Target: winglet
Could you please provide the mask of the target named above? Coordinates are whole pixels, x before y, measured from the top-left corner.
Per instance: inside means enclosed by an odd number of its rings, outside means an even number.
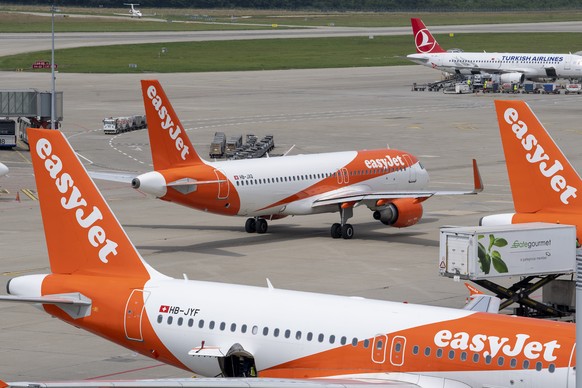
[[[472,159],[473,165],[473,170],[474,184],[474,188],[473,192],[475,193],[479,193],[483,191],[484,187],[484,186],[479,169],[477,163],[476,159]]]
[[[415,44],[417,52],[422,54],[431,53],[436,53],[445,52],[425,25],[420,18],[411,18],[411,22]]]
[[[172,167],[177,167],[186,166],[203,163],[201,158],[196,152],[169,100],[160,84],[158,80],[141,80],[144,105],[148,126],[148,132],[154,169],[157,171],[166,169]]]
[[[150,278],[150,273],[156,273],[142,259],[66,139],[60,131],[28,128],[30,151],[39,198],[51,271],[56,274],[68,274],[101,275],[143,278]]]
[[[559,210],[567,212],[580,209],[581,205],[578,190],[582,188],[582,182],[578,174],[525,101],[515,100],[496,100],[495,104],[500,132],[515,209],[517,213],[533,213],[543,210]]]

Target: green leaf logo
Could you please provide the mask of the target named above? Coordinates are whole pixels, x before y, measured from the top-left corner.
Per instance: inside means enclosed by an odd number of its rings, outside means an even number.
[[[480,267],[484,274],[489,274],[491,269],[491,264],[493,264],[494,269],[499,273],[508,273],[508,267],[501,257],[501,253],[497,250],[492,250],[493,247],[503,247],[508,245],[507,239],[501,238],[495,238],[494,234],[489,234],[489,245],[487,249],[485,247],[480,241],[478,244],[478,256]],[[484,238],[484,235],[478,235],[478,239]]]

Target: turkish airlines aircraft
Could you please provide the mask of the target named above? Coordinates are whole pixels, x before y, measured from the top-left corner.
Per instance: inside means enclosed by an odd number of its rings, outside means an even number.
[[[457,388],[478,387],[562,387],[574,385],[575,324],[453,309],[275,289],[269,284],[264,288],[170,278],[158,272],[144,262],[62,134],[56,130],[29,129],[28,135],[52,273],[13,277],[6,286],[9,294],[0,299],[34,303],[53,316],[144,355],[203,376],[223,376],[237,379],[204,379],[125,382],[87,382],[46,384],[41,386],[182,386],[205,387],[361,387],[371,383],[375,387]],[[233,303],[233,296],[250,303]],[[10,383],[14,386],[31,386],[26,383]]]
[[[514,53],[445,51],[438,43],[420,18],[411,18],[412,27],[417,53],[408,55],[408,59],[416,63],[453,74],[500,74],[500,82],[522,82],[526,79],[535,80],[553,78],[582,78],[582,56],[573,54]]]
[[[205,162],[196,152],[159,82],[142,80],[142,86],[154,171],[140,175],[131,182],[133,187],[164,200],[201,210],[224,215],[249,217],[244,227],[247,232],[266,233],[269,221],[292,215],[304,215],[333,212],[340,212],[340,222],[331,226],[331,237],[336,238],[352,239],[354,232],[353,226],[347,222],[352,216],[354,207],[364,205],[373,212],[373,217],[384,224],[400,228],[414,225],[421,219],[423,211],[421,202],[434,195],[477,194],[484,188],[474,161],[474,191],[429,191],[425,189],[429,180],[427,172],[417,158],[408,152],[390,149],[338,152],[254,159]]]
[[[578,196],[578,189],[582,187],[582,182],[578,174],[527,104],[522,101],[495,101],[497,115],[515,209],[515,213],[490,215],[481,218],[480,225],[503,225],[530,222],[545,222],[577,225],[577,239],[582,242],[582,203]]]

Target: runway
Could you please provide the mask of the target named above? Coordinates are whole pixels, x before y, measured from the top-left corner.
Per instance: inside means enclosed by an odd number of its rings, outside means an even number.
[[[493,103],[494,98],[526,99],[576,168],[582,169],[579,150],[582,144],[578,118],[581,95],[446,95],[434,92],[411,92],[411,83],[437,79],[440,73],[418,66],[392,67],[185,74],[112,75],[58,74],[57,88],[65,93],[63,132],[90,169],[113,169],[142,172],[150,168],[149,144],[145,130],[114,136],[105,136],[100,129],[103,117],[143,112],[139,79],[159,78],[198,151],[206,158],[213,133],[219,129],[230,135],[252,133],[257,135],[274,134],[278,152],[292,148],[298,153],[389,147],[403,149],[419,157],[431,176],[431,188],[472,188],[471,158],[478,160],[486,191],[476,196],[432,198],[426,202],[423,222],[407,229],[391,229],[374,220],[366,208],[355,208],[353,221],[355,240],[331,240],[328,227],[339,218],[337,214],[294,217],[271,222],[267,235],[250,235],[244,232],[244,218],[224,217],[191,210],[150,198],[121,184],[97,182],[107,200],[146,261],[161,272],[175,277],[264,286],[268,277],[275,287],[462,308],[467,294],[464,284],[438,277],[438,228],[442,225],[474,225],[486,214],[513,211]],[[0,303],[0,378],[7,381],[96,378],[139,378],[188,377],[189,373],[164,366],[53,319],[30,306]],[[0,188],[10,192],[0,195],[0,290],[12,276],[49,271],[38,201],[20,194],[20,202],[14,201],[17,190],[35,188],[27,151],[0,151],[0,160],[11,168],[10,176],[0,179]],[[3,88],[50,88],[49,74],[0,73]],[[234,299],[232,303],[253,303]]]
[[[405,27],[319,27],[288,29],[239,30],[175,32],[163,31],[145,32],[59,33],[55,34],[55,49],[98,46],[150,43],[204,41],[229,40],[308,38],[360,36],[411,35],[411,27]],[[556,32],[582,32],[582,22],[553,22],[551,23],[524,23],[438,26],[430,26],[431,33],[489,33],[493,31],[497,33]],[[10,55],[51,49],[51,33],[32,33],[28,34],[12,33],[2,33],[0,36],[2,40],[1,55]]]

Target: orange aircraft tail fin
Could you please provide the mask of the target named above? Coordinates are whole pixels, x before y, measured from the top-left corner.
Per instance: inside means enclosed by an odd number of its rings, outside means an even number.
[[[582,187],[580,177],[530,108],[526,102],[517,100],[505,101],[496,100],[495,103],[500,131],[515,209],[519,213],[532,213],[540,211],[570,211],[581,206],[578,197],[578,188]]]
[[[157,170],[163,170],[172,167],[177,167],[188,166],[203,163],[200,157],[196,152],[189,139],[181,123],[158,80],[142,80],[141,83],[144,103],[148,126],[148,133],[149,137],[154,169]]]
[[[44,228],[51,270],[55,274],[69,274],[98,275],[149,278],[153,270],[142,259],[88,174],[61,131],[28,128],[28,136]]]
[[[417,53],[433,53],[446,52],[441,47],[425,25],[420,18],[411,18],[411,22],[415,44]]]

